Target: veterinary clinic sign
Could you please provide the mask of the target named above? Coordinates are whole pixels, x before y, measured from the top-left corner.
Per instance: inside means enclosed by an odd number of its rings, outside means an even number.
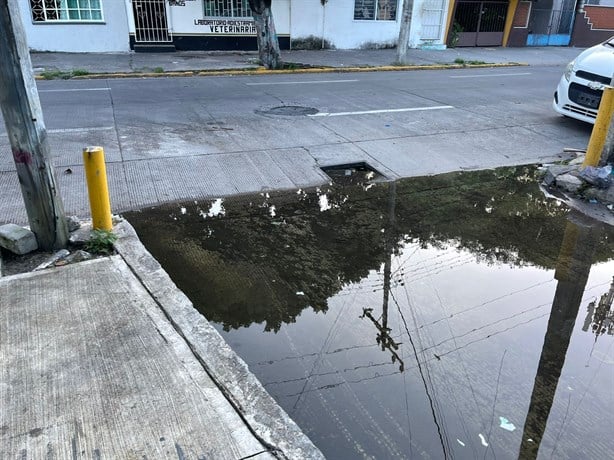
[[[198,26],[204,26],[205,30],[204,33],[209,34],[247,35],[256,35],[256,27],[253,20],[245,19],[195,19],[194,24]]]

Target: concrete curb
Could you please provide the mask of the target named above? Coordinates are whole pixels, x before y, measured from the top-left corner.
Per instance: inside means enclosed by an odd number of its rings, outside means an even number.
[[[270,449],[270,453],[281,459],[324,459],[323,455],[280,406],[276,403],[249,369],[245,362],[237,356],[220,335],[194,307],[190,300],[176,286],[154,257],[145,249],[132,226],[128,222],[124,221],[116,225],[114,231],[118,237],[115,246],[120,255],[143,284],[160,307],[178,333],[184,338],[209,375],[241,416],[257,438]]]
[[[487,63],[483,64],[438,64],[426,65],[386,66],[352,67],[316,67],[292,69],[268,70],[261,67],[257,68],[248,68],[205,70],[172,71],[164,72],[129,72],[107,73],[92,73],[85,75],[78,75],[67,79],[74,80],[102,79],[117,78],[149,78],[172,77],[214,76],[259,75],[294,74],[329,73],[347,73],[403,71],[463,69],[476,68],[494,68],[528,66],[528,63]],[[36,80],[48,80],[41,75],[35,75]]]

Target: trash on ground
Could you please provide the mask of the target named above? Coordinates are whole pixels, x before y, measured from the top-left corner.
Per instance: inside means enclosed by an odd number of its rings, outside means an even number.
[[[487,443],[485,438],[483,434],[480,433],[478,436],[480,437],[481,442],[483,446],[487,447],[489,444]]]
[[[514,431],[516,428],[514,424],[510,422],[509,421],[507,418],[503,417],[499,417],[500,423],[500,427],[508,431]]]
[[[611,178],[612,168],[611,164],[606,166],[598,167],[588,166],[582,169],[579,173],[580,177],[590,184],[595,186],[599,188],[607,188],[610,184],[612,180]]]
[[[53,254],[50,258],[43,263],[36,267],[33,271],[40,271],[48,268],[54,265],[59,260],[64,258],[71,253],[65,249],[61,249]]]

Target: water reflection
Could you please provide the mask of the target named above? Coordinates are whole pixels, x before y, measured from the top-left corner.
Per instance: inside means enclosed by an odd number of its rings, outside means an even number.
[[[554,277],[558,281],[548,323],[525,424],[519,455],[520,459],[536,459],[552,406],[574,327],[588,279],[595,250],[595,229],[590,223],[575,222],[571,220],[567,222]],[[579,221],[579,216],[573,216]]]
[[[246,361],[276,399],[330,458],[537,458],[605,458],[614,446],[609,432],[612,425],[612,316],[613,231],[588,225],[556,202],[545,200],[533,180],[530,167],[414,179],[393,184],[366,184],[281,194],[267,194],[223,200],[224,215],[208,213],[217,201],[177,205],[128,216],[146,245],[207,318],[219,324],[227,340]],[[605,422],[593,427],[595,418]]]

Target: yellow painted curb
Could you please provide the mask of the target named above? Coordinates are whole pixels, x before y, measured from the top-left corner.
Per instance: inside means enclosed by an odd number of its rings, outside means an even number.
[[[172,77],[212,76],[253,75],[296,74],[329,73],[375,72],[386,71],[405,71],[428,70],[463,69],[478,68],[491,68],[529,66],[527,63],[496,63],[474,64],[453,64],[402,65],[396,66],[391,65],[367,67],[316,67],[292,69],[268,70],[262,67],[254,68],[246,68],[211,70],[178,71],[158,72],[95,73],[76,76],[69,78],[76,80],[118,78],[149,78]],[[35,75],[36,80],[47,80],[41,75]]]

